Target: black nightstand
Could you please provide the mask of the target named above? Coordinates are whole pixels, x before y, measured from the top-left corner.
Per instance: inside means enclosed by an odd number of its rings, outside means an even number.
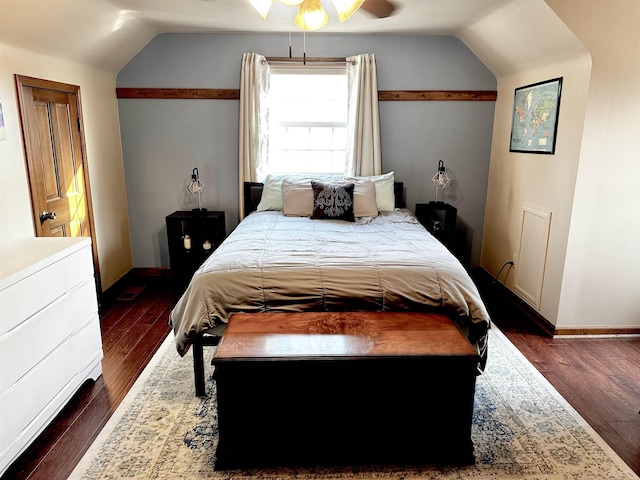
[[[226,238],[225,213],[221,211],[176,211],[166,217],[166,224],[172,280],[175,288],[180,292],[185,289],[193,274],[206,259],[222,242]]]
[[[451,205],[441,202],[435,202],[433,201],[426,204],[416,204],[415,214],[422,225],[452,251],[455,249],[455,241],[457,217],[457,209]]]

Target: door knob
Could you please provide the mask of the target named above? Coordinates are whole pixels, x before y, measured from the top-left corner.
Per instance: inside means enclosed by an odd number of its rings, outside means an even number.
[[[55,212],[51,212],[43,211],[40,216],[40,220],[41,224],[45,222],[47,220],[55,220],[56,218],[56,214]]]

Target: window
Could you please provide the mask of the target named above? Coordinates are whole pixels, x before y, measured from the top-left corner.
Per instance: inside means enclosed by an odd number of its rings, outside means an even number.
[[[345,69],[307,69],[303,70],[283,69],[271,69],[269,96],[268,149],[267,173],[344,173],[346,153],[347,92],[347,78]]]

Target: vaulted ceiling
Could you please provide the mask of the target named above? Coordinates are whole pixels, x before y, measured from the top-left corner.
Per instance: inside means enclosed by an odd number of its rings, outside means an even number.
[[[0,41],[33,51],[61,57],[116,73],[157,34],[167,32],[288,32],[297,7],[287,7],[276,0],[265,21],[246,0],[3,0],[0,15]],[[389,18],[376,18],[362,9],[346,21],[340,23],[331,0],[323,0],[323,5],[329,16],[329,22],[320,32],[395,34],[447,34],[460,36],[468,44],[477,43],[475,47],[494,57],[494,69],[501,69],[500,64],[509,63],[509,55],[521,57],[524,52],[505,52],[511,42],[504,42],[504,35],[511,35],[515,43],[521,37],[536,38],[538,53],[541,43],[547,42],[551,50],[563,49],[563,41],[574,42],[573,37],[558,19],[556,32],[547,21],[541,38],[537,15],[529,22],[516,22],[520,13],[541,14],[545,21],[552,13],[543,0],[391,0],[397,8]],[[498,23],[500,33],[491,38],[477,39],[488,35],[481,25],[490,23],[493,30]],[[507,12],[507,16],[499,14],[503,11]],[[492,59],[482,59],[491,63]]]
[[[110,0],[111,3],[139,18],[164,30],[177,31],[288,31],[290,15],[295,16],[298,7],[289,7],[276,0],[272,6],[266,21],[258,14],[247,0]],[[339,23],[332,0],[323,0],[322,4],[331,19],[321,31],[326,32],[452,34],[511,0],[389,0],[396,8],[392,15],[383,19],[376,18],[362,8],[345,22]],[[366,0],[373,3],[377,0]]]

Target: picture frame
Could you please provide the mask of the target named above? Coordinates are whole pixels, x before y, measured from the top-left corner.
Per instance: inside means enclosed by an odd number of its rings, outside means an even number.
[[[510,152],[517,152],[541,154],[555,154],[563,76],[548,80],[520,87],[515,89],[512,117],[510,144]]]

